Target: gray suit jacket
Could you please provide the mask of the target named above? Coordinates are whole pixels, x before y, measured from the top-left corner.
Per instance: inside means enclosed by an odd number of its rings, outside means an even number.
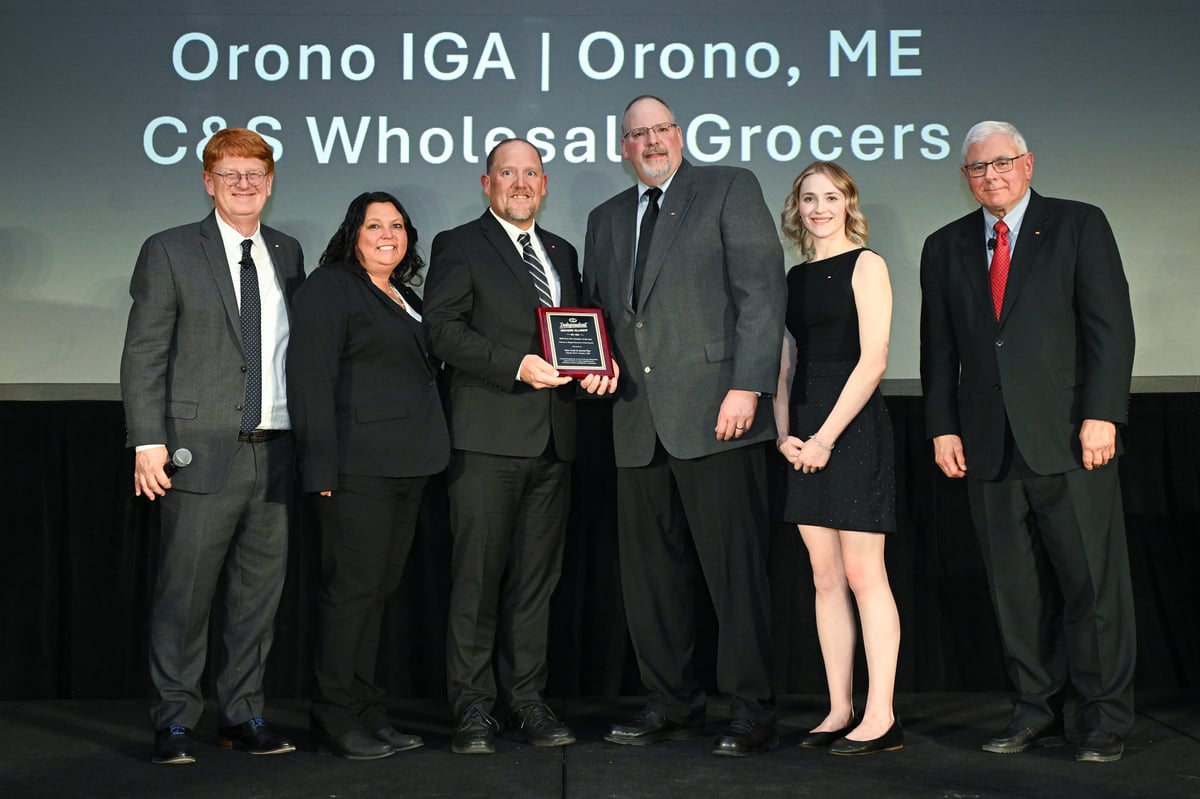
[[[669,454],[686,460],[775,438],[770,401],[759,401],[755,422],[741,439],[722,443],[714,434],[719,408],[730,388],[774,394],[779,370],[786,295],[783,255],[777,232],[756,178],[748,170],[731,167],[694,167],[684,159],[662,199],[636,313],[630,305],[638,187],[621,192],[592,211],[588,221],[583,275],[587,301],[604,308],[621,374],[613,421],[616,464],[623,467],[643,466],[651,460],[657,436]]]
[[[194,463],[171,479],[174,487],[194,493],[212,493],[221,489],[236,447],[246,380],[238,304],[214,211],[202,221],[153,234],[142,246],[130,284],[131,306],[121,363],[121,383],[129,446],[164,442],[170,451],[183,446],[193,451]],[[263,225],[260,229],[286,302],[304,279],[302,250],[297,240]]]

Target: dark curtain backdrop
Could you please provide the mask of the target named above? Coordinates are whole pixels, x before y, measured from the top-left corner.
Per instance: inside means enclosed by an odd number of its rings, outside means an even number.
[[[0,402],[0,473],[6,496],[0,516],[0,700],[147,698],[146,622],[157,557],[157,506],[131,497],[132,456],[124,447],[121,404],[97,402]],[[944,479],[935,468],[924,435],[920,397],[888,396],[897,443],[900,532],[888,539],[886,558],[904,629],[897,689],[902,692],[1007,690],[1008,686],[963,482]],[[1200,560],[1200,394],[1140,394],[1132,397],[1125,456],[1120,460],[1140,640],[1137,685],[1142,688],[1175,689],[1200,687],[1200,585],[1195,572]],[[550,695],[628,696],[641,692],[625,626],[616,556],[615,493],[608,407],[601,401],[580,403],[580,450],[563,578],[553,601]],[[432,481],[405,580],[388,607],[380,665],[394,697],[443,697],[449,546],[445,487],[440,478]],[[802,543],[794,529],[777,524],[770,532],[770,564],[774,613],[776,690],[782,694],[824,692],[824,679],[813,619],[811,577]],[[287,578],[268,675],[268,693],[279,698],[306,697],[310,691],[314,600],[318,587],[318,529],[304,499],[296,500]],[[699,657],[711,674],[714,635],[711,610],[703,604]]]

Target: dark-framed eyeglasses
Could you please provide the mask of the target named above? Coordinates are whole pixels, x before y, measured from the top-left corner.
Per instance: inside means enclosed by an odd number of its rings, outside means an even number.
[[[244,178],[251,187],[256,187],[262,185],[268,174],[266,171],[252,171],[248,172],[228,171],[226,172],[210,172],[211,175],[221,178],[225,185],[231,187],[239,185]]]
[[[667,135],[674,129],[678,127],[677,123],[671,122],[661,123],[648,127],[642,127],[631,129],[623,135],[623,138],[638,142],[645,141],[650,132],[653,131],[657,137],[663,137]]]
[[[964,165],[963,168],[967,175],[972,178],[979,178],[985,175],[989,166],[991,166],[995,172],[1000,173],[1011,171],[1016,160],[1028,154],[1027,152],[1011,157],[1003,157],[984,162],[975,162]]]

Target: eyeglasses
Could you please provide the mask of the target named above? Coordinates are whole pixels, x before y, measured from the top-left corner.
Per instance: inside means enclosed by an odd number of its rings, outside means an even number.
[[[986,162],[975,162],[962,166],[967,175],[972,178],[979,178],[985,175],[989,166],[993,168],[996,173],[1003,173],[1012,170],[1015,160],[1029,154],[1027,153],[1023,153],[1012,157],[1002,157]]]
[[[251,187],[260,186],[264,181],[268,173],[264,171],[254,171],[248,172],[228,171],[223,173],[219,172],[210,172],[211,175],[221,178],[226,186],[233,187],[239,185],[244,178]]]
[[[659,137],[663,137],[679,126],[675,123],[671,122],[668,123],[660,123],[650,127],[643,127],[632,129],[624,134],[623,138],[629,139],[635,142],[643,142],[652,130]]]

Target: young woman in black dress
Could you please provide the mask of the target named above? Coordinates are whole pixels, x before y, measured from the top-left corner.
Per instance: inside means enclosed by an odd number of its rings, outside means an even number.
[[[885,533],[895,531],[894,446],[890,421],[878,386],[887,366],[892,298],[886,263],[866,246],[867,223],[859,207],[857,188],[849,174],[837,164],[816,161],[796,178],[782,214],[782,230],[806,260],[789,271],[787,321],[778,391],[774,401],[778,449],[790,464],[783,521],[797,524],[810,556],[816,590],[816,621],[830,695],[830,712],[799,744],[848,756],[902,748],[904,735],[893,711],[893,693],[900,635],[899,618],[884,564]],[[858,607],[870,683],[864,713],[857,718],[853,704],[852,681],[857,634],[851,592]]]

